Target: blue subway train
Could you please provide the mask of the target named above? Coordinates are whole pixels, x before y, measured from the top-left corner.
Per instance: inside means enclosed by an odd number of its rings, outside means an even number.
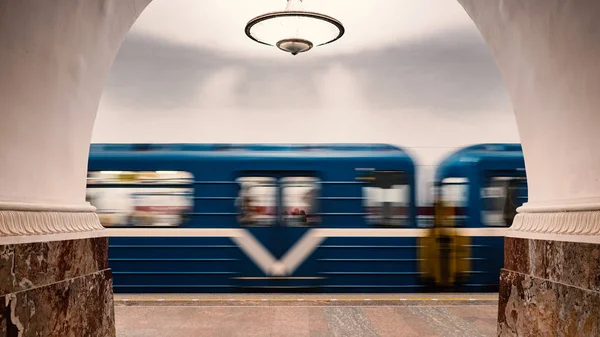
[[[521,146],[517,144],[478,144],[461,149],[451,154],[441,162],[437,168],[434,181],[434,225],[421,240],[421,270],[425,283],[436,288],[461,290],[470,292],[483,291],[494,291],[498,290],[499,272],[503,265],[504,236],[506,229],[512,225],[518,207],[527,201],[527,184],[524,161]]]
[[[242,292],[265,291],[358,292],[416,292],[441,288],[462,291],[487,291],[496,288],[503,257],[503,235],[518,206],[526,200],[526,181],[521,149],[519,145],[487,144],[468,147],[453,154],[441,163],[436,174],[434,224],[418,222],[421,211],[416,205],[416,190],[414,161],[402,148],[383,144],[320,144],[300,145],[228,144],[95,144],[90,147],[87,198],[97,209],[97,213],[109,236],[109,266],[113,269],[114,292]]]

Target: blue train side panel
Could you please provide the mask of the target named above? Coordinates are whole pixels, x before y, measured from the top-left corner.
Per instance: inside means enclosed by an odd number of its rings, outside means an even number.
[[[109,266],[113,271],[113,279],[115,291],[128,293],[145,292],[230,292],[234,290],[233,278],[239,275],[240,253],[236,245],[228,238],[168,237],[114,237],[109,239]]]
[[[186,220],[173,227],[123,224],[110,228],[109,251],[109,264],[114,274],[114,288],[116,292],[211,292],[304,290],[333,292],[372,291],[415,291],[423,287],[419,283],[419,264],[417,255],[416,198],[413,161],[402,149],[388,145],[334,144],[303,145],[219,144],[96,144],[90,149],[89,172],[107,172],[112,178],[116,174],[133,179],[127,186],[135,191],[134,207],[142,209],[144,214],[164,206],[160,204],[136,204],[139,200],[160,193],[155,185],[145,185],[130,177],[132,172],[188,172],[194,178],[184,186],[191,195],[190,211],[185,213]],[[315,216],[320,220],[312,225],[291,226],[284,222],[280,212],[272,224],[259,226],[240,224],[240,177],[281,180],[306,176],[318,179],[319,191]],[[367,221],[365,186],[370,186],[369,180],[356,180],[365,172],[404,172],[407,189],[400,189],[407,204],[389,209],[404,211],[401,225],[387,226],[375,225]],[[278,185],[275,207],[283,211],[283,187]],[[119,182],[104,181],[105,185],[89,186],[90,190],[99,186],[108,194],[106,186],[122,188]],[[105,207],[107,216],[125,218]],[[166,185],[171,189],[184,188],[179,185]],[[177,204],[177,209],[188,206]]]
[[[338,238],[328,238],[319,249],[318,253],[319,275],[324,276],[322,290],[329,292],[415,292],[420,290],[424,287],[419,281],[417,246],[416,237],[400,237],[354,238],[340,237]]]

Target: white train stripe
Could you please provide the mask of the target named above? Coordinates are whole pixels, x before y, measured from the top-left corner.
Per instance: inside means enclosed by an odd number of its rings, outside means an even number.
[[[107,237],[223,237],[232,238],[245,235],[246,231],[245,229],[233,228],[107,228],[105,231]]]
[[[277,261],[273,255],[248,231],[244,230],[244,235],[242,235],[231,238],[262,271],[267,275],[272,274],[272,269],[274,265],[276,265]]]
[[[311,229],[304,234],[302,238],[295,243],[286,253],[282,258],[281,262],[284,268],[282,269],[290,276],[327,237],[316,235],[317,229]]]
[[[455,231],[456,234],[461,236],[478,237],[504,237],[508,232],[509,228],[505,227],[492,227],[488,228],[456,228]]]
[[[325,238],[332,237],[423,237],[427,235],[429,229],[423,228],[316,228],[311,231],[315,231],[316,236]]]
[[[184,236],[189,237],[225,237],[230,238],[248,235],[249,233],[246,229],[236,228],[108,228],[102,231],[99,231],[99,235],[111,237],[180,237]],[[320,237],[423,237],[427,235],[429,230],[428,228],[315,228],[308,231],[317,231],[316,235]],[[456,235],[473,236],[505,236],[510,228],[498,227],[490,227],[486,228],[455,228]]]
[[[292,275],[295,271],[325,239],[335,237],[423,237],[428,235],[430,229],[422,228],[318,228],[309,229],[278,261],[247,229],[232,228],[226,229],[204,228],[114,228],[105,230],[108,237],[226,237],[235,242],[238,246],[266,275],[277,276]],[[475,237],[503,237],[507,232],[508,228],[454,228],[455,235]]]

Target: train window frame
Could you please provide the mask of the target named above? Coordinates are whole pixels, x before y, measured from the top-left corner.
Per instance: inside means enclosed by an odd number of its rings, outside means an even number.
[[[470,205],[471,185],[471,181],[466,177],[445,177],[437,185],[434,197],[434,202],[436,205],[435,221],[440,225],[456,227],[454,226],[462,226],[468,222]],[[445,198],[445,191],[455,186],[460,186],[462,187],[457,194],[462,194],[461,199],[453,198]],[[458,208],[463,209],[462,214],[456,214],[456,209]],[[437,212],[449,210],[452,209],[452,212],[444,212],[447,214],[441,214]],[[446,222],[445,220],[449,220],[451,222]],[[440,216],[444,216],[441,220]]]
[[[319,205],[321,190],[321,180],[317,177],[310,175],[287,175],[278,180],[279,185],[281,202],[280,203],[281,224],[287,227],[308,227],[315,226],[321,223],[321,219],[319,215]],[[311,197],[312,202],[308,209],[310,209],[309,213],[293,215],[288,214],[287,209],[289,207],[287,204],[286,189],[293,187],[303,186],[310,184],[308,192]],[[301,212],[306,210],[298,210]]]
[[[484,181],[480,189],[481,219],[481,223],[488,227],[494,227],[509,228],[514,222],[514,218],[516,214],[516,209],[521,206],[518,206],[510,200],[513,198],[518,198],[518,194],[515,194],[509,197],[509,192],[511,188],[514,190],[520,187],[512,185],[510,184],[514,182],[524,181],[526,184],[526,178],[518,175],[490,175],[485,177]],[[497,205],[502,205],[501,209],[498,207],[490,211],[485,208],[486,203],[485,199],[500,198],[497,196],[500,189],[502,191],[501,200]],[[504,182],[503,186],[490,186],[490,182],[494,180]],[[492,190],[497,194],[489,194]]]
[[[410,176],[410,172],[403,170],[369,170],[366,177],[360,177],[359,180],[367,181],[368,185],[362,187],[363,203],[363,207],[365,210],[365,217],[367,224],[374,226],[390,228],[396,228],[409,227],[411,223],[412,203],[412,189]],[[391,203],[392,212],[398,208],[406,210],[405,214],[388,216],[384,215],[386,203]],[[384,201],[393,194],[388,192],[392,190],[399,190],[394,192],[404,196],[403,201]],[[371,211],[372,208],[381,209],[376,211]],[[374,196],[375,200],[371,200],[370,196]],[[395,188],[399,186],[402,188]],[[393,204],[400,204],[398,206]]]
[[[277,178],[272,176],[248,173],[240,176],[235,181],[238,185],[238,189],[237,196],[235,200],[235,206],[238,214],[237,219],[238,224],[245,227],[273,227],[277,225],[279,215],[280,211],[279,206],[279,186]],[[249,221],[244,218],[243,201],[247,196],[243,194],[247,192],[254,187],[266,187],[264,186],[243,186],[244,179],[250,181],[250,184],[254,184],[261,185],[260,181],[269,181],[265,186],[273,188],[273,192],[269,198],[272,198],[272,206],[247,206],[251,209],[255,207],[258,208],[264,207],[265,208],[271,207],[274,209],[274,213],[270,215],[264,216],[257,221]]]
[[[106,228],[162,228],[183,227],[190,221],[190,217],[194,210],[194,176],[191,172],[184,170],[163,171],[159,170],[89,170],[86,187],[86,200],[95,207],[101,224]],[[149,200],[155,197],[183,196],[185,201],[178,205],[155,205]],[[97,198],[108,191],[112,191],[108,204],[113,203],[112,207],[105,207]],[[116,199],[121,201],[117,207],[113,206]]]

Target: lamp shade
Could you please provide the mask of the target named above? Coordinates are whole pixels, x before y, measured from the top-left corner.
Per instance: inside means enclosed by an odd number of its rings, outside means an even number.
[[[248,37],[257,42],[267,45],[276,47],[293,55],[310,50],[314,47],[324,45],[337,40],[344,34],[345,30],[341,22],[329,16],[317,13],[298,10],[289,10],[294,7],[289,5],[295,1],[301,3],[301,0],[290,0],[285,11],[266,13],[250,20],[246,26],[245,32]]]

